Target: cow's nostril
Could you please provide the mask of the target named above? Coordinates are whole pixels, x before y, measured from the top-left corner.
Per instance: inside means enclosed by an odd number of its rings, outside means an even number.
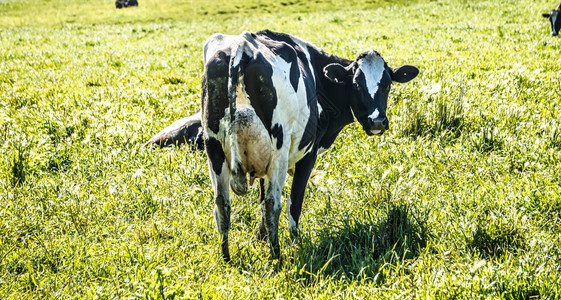
[[[389,127],[389,122],[387,118],[385,117],[381,117],[383,118],[368,119],[370,125],[372,129],[377,130],[387,130]]]
[[[382,121],[382,126],[387,129],[389,126],[388,127],[389,123],[389,122],[387,118],[383,118],[385,119]]]

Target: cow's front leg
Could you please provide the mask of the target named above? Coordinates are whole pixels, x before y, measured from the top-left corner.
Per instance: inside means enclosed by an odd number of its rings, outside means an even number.
[[[228,234],[230,227],[230,213],[231,209],[229,195],[229,175],[224,153],[221,145],[216,140],[212,138],[205,142],[209,166],[209,171],[214,193],[214,201],[215,205],[213,211],[216,223],[221,239],[221,249],[223,258],[226,262],[230,261],[230,257],[228,245]]]
[[[298,223],[301,212],[305,191],[309,177],[314,166],[317,156],[317,151],[314,150],[306,155],[305,157],[296,164],[294,173],[290,196],[287,203],[287,213],[289,221],[289,227],[290,235],[293,241],[298,237]]]

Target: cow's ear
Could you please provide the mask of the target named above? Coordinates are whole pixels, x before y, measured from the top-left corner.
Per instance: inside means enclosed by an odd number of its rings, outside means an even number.
[[[543,13],[542,16],[546,18],[548,18],[552,15],[549,13]]]
[[[404,66],[394,69],[392,74],[391,75],[392,81],[401,83],[405,83],[413,79],[418,75],[419,71],[420,70],[416,67],[411,65],[404,65]]]
[[[326,77],[333,82],[338,83],[342,83],[349,77],[348,75],[349,71],[342,65],[337,63],[332,63],[326,66],[325,66],[323,70]]]

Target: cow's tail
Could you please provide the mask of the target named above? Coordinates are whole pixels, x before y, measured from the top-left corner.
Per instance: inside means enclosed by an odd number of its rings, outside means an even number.
[[[249,32],[244,32],[240,37],[240,41],[232,50],[229,65],[228,88],[229,110],[229,119],[228,134],[230,145],[230,169],[231,171],[230,186],[236,194],[241,195],[246,194],[248,189],[246,172],[244,169],[242,159],[240,154],[237,133],[236,110],[237,88],[240,78],[243,74],[245,65],[247,64],[248,56],[244,56],[246,40],[251,37]]]

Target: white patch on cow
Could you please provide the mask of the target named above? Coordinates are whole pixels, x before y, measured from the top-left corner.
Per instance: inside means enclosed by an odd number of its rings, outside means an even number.
[[[284,99],[286,106],[291,106],[290,110],[285,112],[283,116],[284,122],[287,126],[291,130],[289,155],[288,160],[289,168],[293,168],[298,161],[306,155],[309,150],[305,146],[303,149],[299,149],[300,142],[305,133],[307,123],[310,117],[310,108],[307,104],[307,98],[304,79],[300,77],[298,84],[298,89],[295,97]]]
[[[237,67],[238,66],[240,62],[246,47],[245,46],[245,42],[251,39],[252,40],[253,38],[250,32],[246,31],[245,31],[239,36],[239,40],[237,46],[239,47],[234,47],[233,51],[234,51],[235,54],[233,62],[233,67]]]
[[[377,108],[368,116],[368,117],[373,120],[377,118],[378,118],[379,114],[379,112]]]
[[[221,50],[225,50],[231,47],[234,42],[239,38],[239,36],[231,35],[226,35],[218,33],[209,37],[205,42],[203,46],[203,62],[205,66],[209,59],[213,57],[217,52]]]
[[[359,66],[365,76],[367,90],[371,97],[374,97],[377,91],[385,69],[385,63],[382,57],[378,53],[372,52],[366,56],[358,61]]]
[[[202,117],[202,113],[203,112],[199,111],[198,112],[192,115],[191,118],[194,119],[199,119],[199,121]]]
[[[318,116],[320,116],[323,111],[323,109],[320,104],[318,100],[317,106],[318,108]]]
[[[318,155],[324,153],[327,149],[328,148],[319,147],[318,151]]]

